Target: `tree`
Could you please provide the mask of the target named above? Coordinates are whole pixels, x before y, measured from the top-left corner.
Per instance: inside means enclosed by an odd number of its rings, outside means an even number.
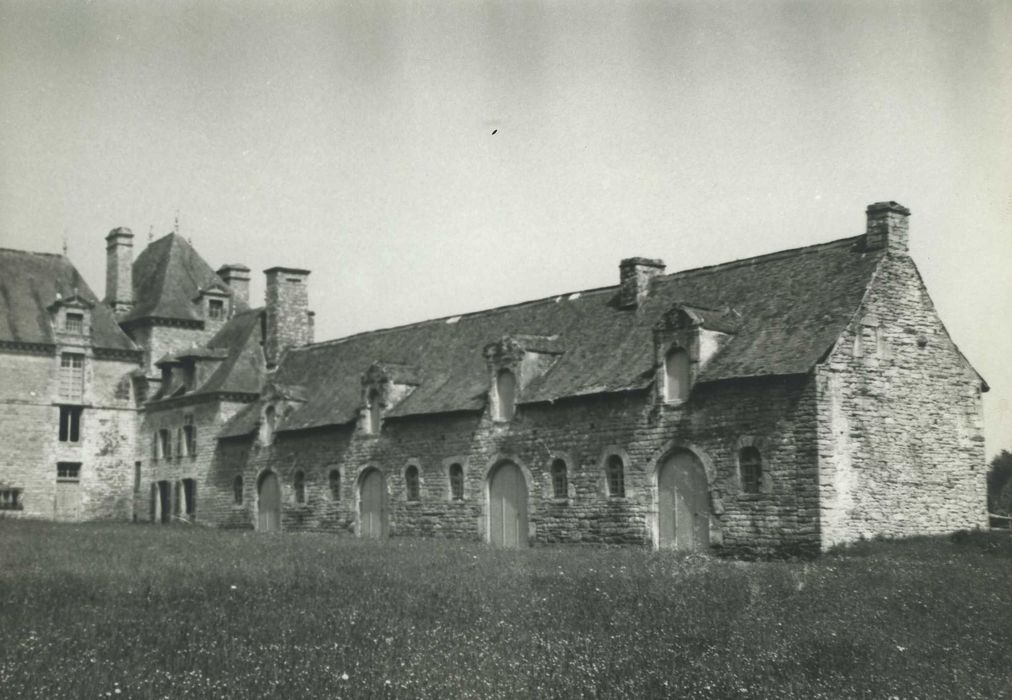
[[[990,512],[996,513],[1003,512],[1007,513],[1012,511],[1012,466],[1012,454],[1005,449],[991,461],[987,477],[988,507]]]

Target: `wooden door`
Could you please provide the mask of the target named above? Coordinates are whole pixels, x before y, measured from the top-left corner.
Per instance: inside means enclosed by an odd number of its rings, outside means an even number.
[[[489,486],[489,539],[492,544],[500,547],[515,548],[528,546],[527,501],[528,496],[525,478],[517,465],[508,462],[499,466],[493,473]]]
[[[370,469],[362,478],[360,484],[360,537],[368,539],[380,539],[385,537],[387,533],[387,514],[385,481],[382,473],[376,469]]]
[[[704,467],[691,452],[683,451],[674,454],[665,461],[658,473],[658,515],[659,547],[686,551],[701,550],[709,547],[709,520],[710,516],[708,488]]]
[[[257,530],[265,532],[274,532],[280,530],[281,520],[281,490],[277,475],[273,472],[268,472],[261,479],[258,492],[258,519]]]
[[[80,519],[81,505],[81,501],[80,482],[76,480],[57,480],[56,487],[55,516],[57,520],[64,521],[76,521]]]

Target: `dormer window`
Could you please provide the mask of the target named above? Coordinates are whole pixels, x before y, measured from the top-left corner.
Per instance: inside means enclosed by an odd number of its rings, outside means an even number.
[[[500,421],[511,421],[515,413],[516,391],[516,378],[513,372],[507,369],[503,369],[497,374],[496,381],[496,388],[498,409],[496,418]]]
[[[209,299],[208,306],[208,318],[212,320],[223,320],[225,317],[225,305],[223,300],[219,299]]]
[[[685,401],[688,397],[690,386],[690,362],[688,353],[683,348],[674,348],[669,351],[665,357],[664,366],[664,391],[665,401],[669,403]]]
[[[374,389],[369,392],[368,419],[368,433],[374,435],[380,435],[382,424],[382,409],[380,393],[378,390]]]
[[[65,316],[65,329],[67,333],[83,334],[84,330],[84,314],[75,312],[67,312]]]

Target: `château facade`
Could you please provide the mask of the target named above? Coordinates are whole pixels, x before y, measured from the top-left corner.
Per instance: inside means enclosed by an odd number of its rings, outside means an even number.
[[[892,201],[869,205],[865,232],[823,244],[669,274],[659,259],[623,259],[617,285],[315,343],[306,269],[267,269],[264,306],[250,308],[248,267],[232,263],[214,271],[178,233],[159,238],[133,259],[130,230],[114,229],[107,238],[106,298],[99,301],[64,257],[0,250],[6,318],[0,318],[0,492],[5,515],[70,519],[115,518],[274,530],[316,530],[357,537],[447,537],[510,546],[555,543],[609,543],[730,552],[816,552],[863,537],[935,534],[987,525],[981,392],[988,390],[943,327],[908,251],[908,210]]]

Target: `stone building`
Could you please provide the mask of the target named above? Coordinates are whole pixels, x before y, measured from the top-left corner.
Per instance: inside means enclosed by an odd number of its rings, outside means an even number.
[[[175,233],[150,245],[130,267],[121,261],[123,235],[110,234],[108,305],[138,349],[131,396],[137,399],[136,438],[133,513],[140,520],[186,519],[215,525],[273,530],[319,530],[360,537],[419,536],[471,539],[509,547],[554,542],[621,543],[691,550],[814,552],[862,537],[934,534],[986,525],[985,467],[980,394],[988,388],[948,336],[907,251],[909,210],[891,201],[869,205],[865,233],[823,244],[668,275],[661,260],[623,259],[616,285],[313,344],[307,270],[268,269],[265,306],[248,309],[248,269],[235,265],[213,270]],[[3,457],[0,482],[28,492]],[[117,290],[130,288],[134,298],[119,300]],[[117,281],[133,267],[134,282]]]

